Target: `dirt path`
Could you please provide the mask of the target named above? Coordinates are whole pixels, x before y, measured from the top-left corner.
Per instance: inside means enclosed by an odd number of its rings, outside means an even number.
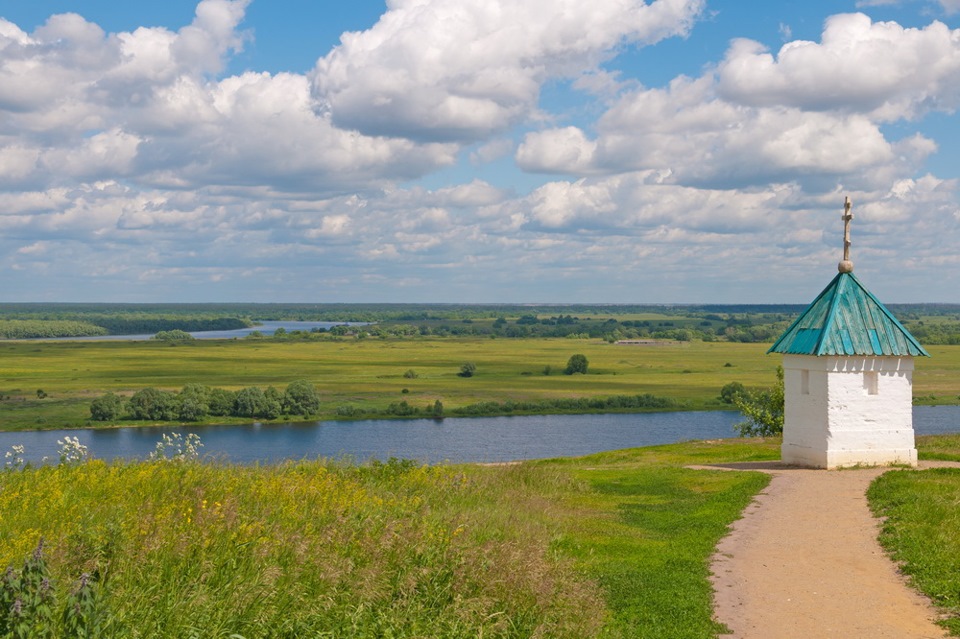
[[[759,464],[729,464],[722,468],[760,470],[774,475],[768,488],[749,506],[717,548],[712,565],[716,619],[731,628],[734,639],[925,639],[946,637],[944,630],[935,624],[936,613],[927,600],[909,588],[876,540],[880,528],[867,507],[865,492],[871,481],[887,469],[829,471],[789,468],[776,463]]]

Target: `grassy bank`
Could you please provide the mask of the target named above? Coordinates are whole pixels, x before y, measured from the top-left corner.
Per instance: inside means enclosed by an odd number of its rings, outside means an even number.
[[[915,587],[929,598],[943,613],[942,625],[947,628],[952,636],[960,636],[960,511],[956,508],[960,498],[960,468],[943,468],[920,471],[895,471],[883,475],[872,484],[868,492],[869,503],[875,514],[883,518],[880,541]],[[960,448],[953,446],[951,455],[960,457]]]
[[[420,466],[399,460],[361,467],[317,461],[256,468],[192,462],[88,463],[0,472],[0,567],[11,565],[0,599],[10,591],[10,577],[34,576],[35,600],[48,606],[54,636],[65,636],[64,623],[95,628],[97,637],[199,636],[206,637],[591,637],[710,638],[725,630],[712,621],[708,561],[716,543],[749,501],[770,479],[762,473],[687,470],[684,465],[774,459],[779,456],[779,439],[694,442],[500,466]],[[894,471],[882,476],[870,489],[871,506],[885,518],[882,540],[921,588],[952,615],[949,627],[960,635],[958,585],[960,470]],[[960,455],[960,440],[947,436],[920,439],[921,456]],[[44,539],[41,568],[31,559],[40,540]]]
[[[432,338],[344,340],[317,342],[269,340],[198,341],[175,345],[153,342],[22,342],[0,343],[0,429],[88,426],[90,400],[109,391],[128,395],[147,386],[176,391],[189,382],[232,389],[272,385],[281,389],[293,380],[305,379],[316,385],[323,395],[320,417],[334,417],[341,405],[383,413],[392,402],[404,401],[424,409],[439,399],[448,410],[483,402],[528,402],[565,398],[649,394],[674,400],[685,409],[723,408],[717,397],[722,386],[736,380],[752,388],[772,385],[779,358],[765,355],[766,346],[757,344],[687,342],[664,345],[616,345],[597,340],[551,339]],[[960,347],[930,347],[934,358],[918,358],[914,393],[921,403],[958,403],[960,394]],[[572,354],[584,354],[590,362],[587,375],[562,375],[562,371]],[[468,379],[456,375],[466,361],[476,364],[476,374]]]
[[[195,636],[292,637],[713,637],[719,628],[711,621],[707,558],[724,530],[768,479],[761,474],[693,471],[680,467],[695,461],[769,458],[776,455],[777,443],[756,441],[686,444],[504,466],[423,467],[398,461],[361,467],[313,461],[259,468],[170,462],[111,464],[97,462],[0,473],[0,564],[19,568],[43,538],[44,564],[52,584],[51,617],[60,620],[83,573],[91,590],[82,623],[96,623],[99,637]]]

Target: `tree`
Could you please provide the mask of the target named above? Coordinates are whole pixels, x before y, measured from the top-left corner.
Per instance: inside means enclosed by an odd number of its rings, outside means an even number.
[[[264,411],[260,416],[267,419],[275,419],[281,415],[283,411],[283,395],[277,389],[272,386],[268,386],[263,393],[266,401]]]
[[[742,383],[738,382],[730,382],[721,388],[720,397],[721,401],[726,404],[733,404],[736,396],[744,393],[746,389]]]
[[[149,387],[136,392],[131,398],[129,404],[131,416],[135,419],[158,421],[169,421],[175,419],[177,415],[177,403],[174,395],[154,388]]]
[[[262,389],[258,387],[246,387],[237,392],[234,403],[232,414],[236,416],[253,418],[258,416],[264,411],[266,400]]]
[[[435,402],[432,407],[429,411],[431,415],[434,419],[443,419],[444,409],[442,402],[438,398]]]
[[[243,417],[273,419],[279,416],[281,412],[281,396],[275,388],[269,386],[265,391],[257,387],[249,387],[241,390],[237,393],[234,403],[233,415]]]
[[[468,362],[462,365],[458,374],[458,376],[467,378],[471,377],[475,374],[476,368],[475,364]]]
[[[307,416],[319,412],[321,402],[321,398],[314,385],[306,380],[297,380],[287,385],[283,398],[283,407],[285,412],[289,414]]]
[[[571,356],[564,371],[564,374],[569,375],[576,374],[574,373],[586,374],[588,369],[588,359],[582,354],[576,354]]]
[[[178,418],[182,421],[197,421],[209,414],[209,401],[211,389],[201,384],[195,383],[185,385],[177,397],[178,409]]]
[[[108,393],[96,399],[91,404],[90,410],[92,419],[98,421],[113,421],[119,418],[123,414],[124,403],[122,398],[112,393]]]
[[[217,388],[212,388],[209,393],[208,400],[208,409],[210,415],[219,416],[227,416],[232,414],[236,397],[236,393],[225,389]]]
[[[763,437],[777,435],[783,432],[784,416],[784,374],[782,366],[777,366],[777,382],[774,387],[760,391],[746,391],[734,396],[733,403],[744,416],[746,420],[734,426],[741,436],[759,436]]]

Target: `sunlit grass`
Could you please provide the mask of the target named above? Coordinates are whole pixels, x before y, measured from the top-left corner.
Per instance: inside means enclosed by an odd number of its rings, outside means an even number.
[[[89,463],[0,472],[0,565],[19,565],[43,537],[54,581],[68,591],[82,572],[98,576],[103,609],[109,612],[104,637],[172,636],[243,637],[712,637],[718,628],[711,620],[707,561],[717,540],[767,478],[762,474],[686,470],[683,463],[768,458],[776,452],[776,442],[750,441],[684,444],[502,466],[424,466],[403,462],[357,466],[319,461],[245,467],[205,463]]]
[[[871,507],[883,520],[880,542],[900,565],[900,569],[920,591],[927,595],[944,615],[942,623],[953,636],[960,636],[960,510],[957,506],[960,501],[960,468],[944,468],[919,471],[897,471],[886,473],[873,483],[868,492]]]
[[[281,389],[294,380],[305,379],[315,384],[322,393],[321,417],[334,417],[339,406],[348,405],[383,412],[390,403],[402,400],[422,409],[440,399],[447,411],[477,402],[533,401],[572,397],[602,397],[646,394],[673,399],[690,409],[729,409],[717,399],[722,386],[736,380],[751,388],[771,385],[779,359],[765,354],[766,344],[683,342],[667,346],[622,346],[595,340],[554,339],[418,338],[412,339],[319,341],[239,340],[201,341],[173,346],[156,342],[60,342],[0,343],[0,429],[87,425],[91,398],[111,391],[129,395],[147,386],[176,391],[189,382],[233,389],[273,385]],[[931,347],[934,358],[917,358],[914,394],[924,403],[960,403],[960,347]],[[589,359],[589,374],[568,376],[560,373],[571,355],[581,353]],[[456,375],[465,361],[477,364],[476,375],[468,379]],[[36,390],[42,389],[48,397],[37,399]],[[407,370],[416,372],[416,378],[403,377]],[[542,374],[549,365],[552,375]]]

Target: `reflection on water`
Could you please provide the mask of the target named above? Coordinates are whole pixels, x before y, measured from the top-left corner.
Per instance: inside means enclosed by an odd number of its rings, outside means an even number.
[[[335,326],[342,325],[355,326],[368,324],[361,322],[332,322],[310,321],[263,321],[256,326],[239,329],[214,331],[198,331],[189,333],[197,339],[233,339],[246,337],[252,333],[257,332],[261,333],[265,336],[273,335],[277,329],[282,328],[287,332],[298,331],[312,332],[315,328],[328,330]],[[45,338],[41,341],[139,341],[153,339],[154,333],[149,334],[115,335],[55,338]]]
[[[57,458],[57,441],[66,435],[75,436],[98,458],[146,458],[165,432],[197,433],[204,444],[202,453],[234,462],[247,463],[322,457],[347,457],[360,461],[398,457],[430,462],[487,462],[583,455],[595,452],[692,440],[734,437],[733,425],[741,419],[736,412],[713,411],[633,414],[562,415],[402,420],[326,421],[297,423],[175,427],[149,427],[96,430],[29,431],[0,434],[0,456],[13,445],[25,445],[27,459],[36,462],[44,457]],[[960,432],[960,406],[914,407],[914,426],[917,434]]]

